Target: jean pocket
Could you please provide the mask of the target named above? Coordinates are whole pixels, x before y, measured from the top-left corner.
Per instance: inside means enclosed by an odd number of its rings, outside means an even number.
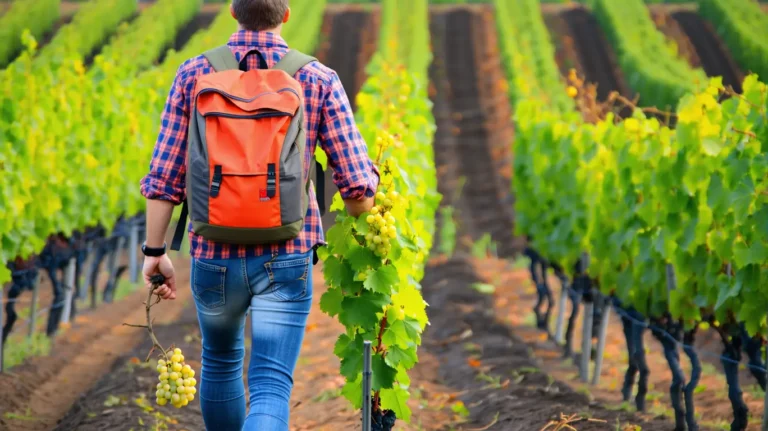
[[[271,285],[269,292],[274,294],[276,298],[285,301],[292,301],[302,299],[307,295],[308,287],[308,274],[310,266],[310,257],[302,257],[283,260],[277,260],[268,262],[264,265],[270,279]]]
[[[225,301],[225,291],[226,267],[215,265],[197,260],[193,263],[192,280],[191,285],[194,296],[197,303],[205,308],[210,309],[224,305]]]

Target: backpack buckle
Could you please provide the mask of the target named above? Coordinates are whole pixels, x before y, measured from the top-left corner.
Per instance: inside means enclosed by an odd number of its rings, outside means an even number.
[[[212,179],[210,193],[210,197],[214,198],[218,196],[220,190],[222,179],[222,165],[214,165],[214,174]]]
[[[275,164],[268,164],[267,169],[267,197],[271,198],[275,197],[276,193],[276,168]]]

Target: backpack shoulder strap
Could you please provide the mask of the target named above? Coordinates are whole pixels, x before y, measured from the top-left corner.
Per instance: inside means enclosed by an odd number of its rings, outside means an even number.
[[[310,63],[318,60],[313,57],[292,49],[288,51],[285,55],[273,68],[274,69],[282,70],[292,76],[296,74],[298,70]]]
[[[239,63],[232,52],[226,44],[207,51],[202,54],[206,57],[216,72],[220,72],[226,70],[239,69]]]

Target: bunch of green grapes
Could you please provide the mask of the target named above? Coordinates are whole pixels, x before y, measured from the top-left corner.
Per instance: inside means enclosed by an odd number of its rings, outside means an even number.
[[[170,402],[174,407],[179,408],[188,405],[188,403],[194,400],[196,389],[195,371],[189,365],[185,364],[181,349],[175,348],[169,362],[167,362],[163,359],[158,360],[157,370],[159,374],[159,383],[157,384],[156,401],[158,405],[163,406]]]
[[[369,248],[374,251],[377,256],[383,257],[387,255],[391,248],[391,240],[397,238],[396,218],[391,214],[392,207],[397,203],[399,196],[395,190],[390,190],[386,193],[379,191],[376,195],[376,204],[371,210],[366,220],[369,225],[369,230],[366,236],[366,243]]]

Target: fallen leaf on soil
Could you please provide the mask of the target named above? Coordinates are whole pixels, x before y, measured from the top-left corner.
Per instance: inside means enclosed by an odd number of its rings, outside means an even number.
[[[474,368],[478,368],[482,365],[481,361],[473,358],[469,358],[467,361],[469,366]]]
[[[131,357],[129,360],[130,363],[136,365],[141,363],[140,359],[136,357]]]

